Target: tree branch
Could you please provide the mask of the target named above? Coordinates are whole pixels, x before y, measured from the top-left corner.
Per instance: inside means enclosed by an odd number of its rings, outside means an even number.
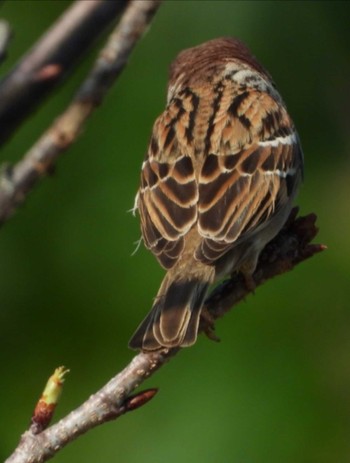
[[[108,26],[114,22],[117,16],[127,4],[127,0],[98,0],[82,1],[78,0],[70,7],[19,62],[16,66],[2,81],[0,87],[0,145],[4,144],[14,131],[22,122],[64,78],[97,38]]]
[[[72,102],[66,110],[42,136],[19,162],[13,167],[7,167],[3,170],[0,180],[0,224],[4,223],[24,200],[36,183],[45,175],[49,173],[58,157],[75,141],[82,129],[86,120],[101,101],[125,65],[130,54],[139,39],[145,31],[160,4],[160,0],[128,1],[130,2],[118,25],[112,33],[100,54],[93,69],[77,93]],[[91,2],[77,2],[84,4]]]
[[[27,463],[44,462],[50,458],[67,444],[90,429],[110,420],[117,418],[127,411],[133,410],[132,401],[139,402],[129,394],[141,384],[182,349],[166,349],[149,353],[140,353],[136,355],[127,367],[111,380],[99,391],[90,397],[87,401],[56,424],[38,434],[34,434],[31,429],[24,433],[18,447],[5,463]],[[258,287],[272,277],[288,271],[308,258],[325,249],[322,245],[310,244],[318,231],[315,224],[317,217],[313,214],[295,219],[297,210],[294,209],[289,220],[284,228],[271,243],[267,245],[260,258],[257,270],[253,276]],[[244,284],[243,279],[238,276],[215,289],[206,302],[206,307],[212,319],[216,320],[250,293]],[[148,391],[136,395],[141,405],[148,401],[143,399],[143,394],[147,395]],[[207,329],[207,322],[205,317],[200,327],[202,331]]]

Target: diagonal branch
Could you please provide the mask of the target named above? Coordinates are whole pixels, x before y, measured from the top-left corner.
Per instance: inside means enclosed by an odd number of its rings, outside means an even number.
[[[31,429],[24,433],[18,447],[5,463],[32,463],[46,461],[70,442],[89,430],[103,423],[117,418],[126,412],[134,409],[132,405],[135,396],[130,397],[131,392],[141,384],[181,350],[177,348],[137,354],[126,368],[113,378],[100,390],[79,407],[57,423],[39,434],[34,434]],[[310,244],[318,231],[315,224],[317,218],[313,213],[305,217],[295,218],[297,210],[295,209],[285,227],[272,242],[267,245],[259,260],[259,264],[254,277],[257,287],[273,277],[291,270],[298,264],[326,248],[322,245]],[[217,319],[242,300],[249,292],[241,278],[237,277],[223,284],[213,291],[207,301],[206,305],[212,319]],[[147,400],[142,399],[144,393],[140,393],[140,404],[143,405]],[[205,320],[201,327],[202,332],[206,327]]]
[[[4,169],[0,178],[0,224],[4,223],[24,200],[35,185],[43,176],[49,173],[58,157],[75,141],[91,113],[101,101],[125,65],[130,54],[137,42],[144,33],[160,4],[160,0],[129,1],[128,7],[122,17],[120,22],[109,38],[106,45],[100,53],[95,65],[70,105],[65,111],[41,137],[27,153],[14,167]],[[78,2],[86,4],[90,2]]]
[[[106,28],[113,23],[127,4],[127,0],[93,0],[82,2],[78,0],[73,3],[55,23],[20,61],[10,73],[1,81],[0,88],[0,145],[4,144],[21,123],[67,75],[78,61]]]

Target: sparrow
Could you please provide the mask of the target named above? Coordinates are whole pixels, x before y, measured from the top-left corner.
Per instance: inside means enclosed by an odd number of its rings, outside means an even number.
[[[155,121],[148,149],[142,166],[140,186],[135,201],[134,209],[139,211],[143,241],[167,272],[149,313],[140,325],[129,342],[130,348],[151,351],[163,348],[186,347],[195,343],[202,309],[209,286],[214,282],[228,275],[241,271],[249,288],[254,286],[254,273],[260,253],[264,247],[282,228],[291,210],[293,201],[302,179],[303,157],[298,135],[284,103],[271,77],[241,41],[235,38],[218,38],[181,52],[170,67],[166,109]]]

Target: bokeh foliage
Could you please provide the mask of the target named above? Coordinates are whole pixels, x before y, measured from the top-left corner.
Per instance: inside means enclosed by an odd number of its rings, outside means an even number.
[[[1,431],[0,456],[4,458],[11,452],[28,423],[29,417],[46,379],[56,366],[63,364],[71,369],[56,419],[65,415],[120,370],[133,355],[125,346],[134,329],[149,308],[163,274],[154,258],[143,249],[131,256],[139,236],[139,222],[127,211],[132,207],[142,160],[153,121],[164,106],[168,66],[179,50],[218,36],[236,35],[246,42],[274,77],[299,130],[305,153],[305,181],[297,201],[303,213],[315,212],[319,215],[320,241],[329,245],[329,250],[266,285],[217,324],[217,333],[223,341],[217,345],[201,337],[195,348],[187,349],[146,384],[161,387],[158,396],[146,407],[89,433],[54,457],[56,462],[67,463],[76,461],[132,463],[225,462],[343,463],[350,461],[350,322],[349,299],[350,276],[349,211],[350,185],[350,86],[350,2],[236,1],[166,1],[109,97],[94,115],[77,143],[59,162],[55,175],[41,184],[11,221],[0,232],[0,273]],[[0,12],[16,30],[8,59],[1,71],[8,70],[70,2],[62,1],[5,1]],[[15,135],[2,152],[2,161],[16,162],[70,99],[96,54],[97,47],[80,65],[76,73]]]

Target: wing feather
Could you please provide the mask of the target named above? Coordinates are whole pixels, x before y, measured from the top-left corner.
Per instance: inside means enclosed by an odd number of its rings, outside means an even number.
[[[197,218],[198,188],[192,160],[187,153],[190,140],[189,130],[193,124],[193,118],[190,112],[196,110],[198,103],[195,95],[188,93],[181,99],[175,99],[155,123],[152,136],[141,173],[141,186],[139,190],[137,203],[141,218],[141,225],[144,243],[155,255],[163,267],[169,270],[176,262],[184,249],[184,237],[196,222]]]
[[[295,192],[301,176],[302,155],[298,137],[284,107],[277,104],[268,94],[251,92],[248,99],[246,93],[239,95],[229,108],[224,132],[225,144],[220,147],[216,143],[216,149],[206,157],[199,178],[198,229],[203,239],[195,254],[198,259],[209,264],[218,259],[236,244],[245,240],[267,225],[272,216],[285,206]],[[246,123],[246,130],[251,133],[244,138],[252,140],[237,151],[237,137],[233,133],[237,127],[237,118],[242,122],[246,116],[248,120],[260,113],[260,119],[250,126]],[[243,103],[245,111],[239,110]],[[231,148],[227,140],[233,141]],[[242,123],[238,130],[242,131]]]
[[[300,179],[300,173],[294,163],[294,158],[299,156],[299,147],[298,144],[285,145],[277,150],[284,161],[277,160],[272,170],[270,164],[268,170],[263,168],[261,160],[254,173],[250,173],[243,169],[242,163],[235,166],[229,173],[225,172],[224,192],[220,195],[213,194],[210,202],[207,193],[205,197],[205,201],[202,205],[202,191],[209,191],[208,184],[199,184],[198,224],[200,233],[204,238],[196,254],[197,258],[207,263],[213,262],[227,252],[235,243],[247,239],[267,224],[274,214],[283,207],[293,194]],[[223,174],[218,167],[218,174],[213,183],[218,181]],[[213,243],[215,243],[217,251],[215,254]],[[262,148],[257,147],[257,151]],[[262,154],[261,159],[265,159]]]

